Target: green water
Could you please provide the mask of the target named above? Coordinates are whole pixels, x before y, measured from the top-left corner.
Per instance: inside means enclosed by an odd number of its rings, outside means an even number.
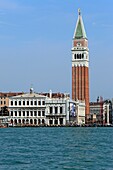
[[[0,129],[0,170],[55,170],[53,169],[62,170],[113,170],[113,128],[100,128],[102,127],[96,128],[97,127],[89,128],[79,128],[72,127],[68,128],[64,127],[59,128],[40,127],[42,128],[8,128]]]

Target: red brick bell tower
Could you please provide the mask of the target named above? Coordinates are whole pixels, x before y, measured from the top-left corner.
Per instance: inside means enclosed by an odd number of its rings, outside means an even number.
[[[73,38],[72,56],[72,99],[75,100],[81,100],[81,101],[85,100],[85,104],[86,106],[85,110],[86,120],[89,113],[89,56],[88,41],[84,27],[84,26],[80,10],[79,8],[78,13],[78,19],[77,21],[75,30]]]

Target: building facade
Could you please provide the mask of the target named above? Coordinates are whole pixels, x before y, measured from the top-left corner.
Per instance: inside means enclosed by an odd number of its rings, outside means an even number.
[[[85,106],[86,104],[85,110],[86,118],[89,113],[89,56],[88,41],[85,30],[83,22],[82,17],[80,10],[78,12],[78,18],[74,34],[73,39],[72,56],[72,99],[76,101],[77,100],[85,101]]]
[[[109,125],[112,124],[112,104],[111,100],[105,100],[103,104],[103,124]]]
[[[99,124],[103,124],[103,106],[104,102],[103,101],[99,101],[97,102],[90,102],[90,115],[88,119],[88,123],[91,124],[96,124],[94,123]]]
[[[80,124],[80,125],[85,123],[85,102],[80,103],[79,101],[77,102],[70,100],[69,95],[67,94],[62,94],[58,93],[57,95],[50,92],[48,96],[41,94],[35,93],[31,90],[30,89],[30,93],[22,94],[23,95],[14,96],[9,98],[9,113],[10,125],[13,126],[63,126],[71,124]],[[71,108],[72,104],[74,107],[74,109]]]
[[[66,119],[67,115],[66,117],[68,111],[67,108],[68,102],[66,101],[69,101],[65,98],[59,98],[61,99],[57,98],[47,98],[46,101],[46,124],[49,125],[66,125]]]
[[[88,121],[89,124],[93,124],[93,123],[101,125],[108,125],[112,124],[112,102],[109,100],[100,100],[96,102],[90,102],[90,115]]]
[[[113,97],[111,101],[112,103],[112,125],[113,123]]]
[[[46,96],[40,95],[35,93],[31,91],[30,92],[30,93],[20,95],[11,97],[9,99],[9,111],[10,121],[11,125],[16,126],[16,125],[20,126],[24,125],[28,126],[31,125],[38,125],[45,124],[45,111],[46,107],[45,104],[45,100]]]
[[[0,92],[0,116],[6,116],[7,115],[8,117],[8,113],[9,101],[9,97],[13,96],[17,96],[18,95],[23,94],[23,92],[10,92],[6,93]]]
[[[73,100],[69,102],[69,106],[70,110],[69,108],[70,112],[69,119],[69,123],[79,125],[84,125],[85,123],[85,101],[78,101],[80,100],[74,101]]]

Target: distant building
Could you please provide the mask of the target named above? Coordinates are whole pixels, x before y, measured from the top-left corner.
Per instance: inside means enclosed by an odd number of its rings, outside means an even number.
[[[67,121],[67,118],[69,115],[69,99],[66,97],[65,96],[63,97],[57,98],[59,97],[55,98],[57,97],[51,97],[54,95],[50,94],[50,98],[46,98],[46,123],[48,125],[66,125]],[[68,116],[67,115],[68,113]]]
[[[70,111],[69,122],[73,122],[74,124],[74,121],[77,125],[81,125],[85,124],[85,101],[78,101],[80,100],[73,102],[72,100],[72,104],[70,101]],[[75,112],[73,112],[73,106],[74,104],[74,108]]]
[[[106,125],[112,124],[112,104],[111,100],[105,100],[103,106],[103,124],[108,124]]]
[[[78,18],[74,34],[73,39],[72,56],[72,99],[76,101],[77,100],[84,101],[85,99],[85,105],[86,105],[85,109],[86,119],[87,121],[87,116],[88,116],[90,112],[89,111],[89,56],[88,41],[85,30],[83,22],[82,17],[80,10],[78,12]]]
[[[45,111],[46,107],[45,104],[45,100],[46,96],[42,95],[41,95],[34,93],[32,89],[30,89],[30,93],[22,94],[23,95],[14,96],[9,98],[9,109],[10,115],[9,113],[10,119],[10,121],[12,125],[20,125],[18,126],[25,125],[36,125],[45,124]]]
[[[30,90],[30,93],[22,94],[23,95],[14,96],[9,98],[9,112],[10,124],[13,126],[41,126],[45,125],[50,126],[63,126],[71,124],[77,124],[82,125],[80,124],[85,124],[85,102],[82,101],[82,103],[78,101],[79,102],[77,102],[70,100],[69,95],[70,94],[56,93],[52,93],[52,91],[49,92],[51,93],[45,93],[37,94],[39,93],[34,93],[32,88],[32,90]],[[73,109],[72,107],[73,105]]]
[[[17,96],[18,95],[23,94],[23,92],[10,92],[6,93],[0,92],[0,116],[8,116],[8,112],[9,102],[9,97],[13,96]]]
[[[74,101],[69,98],[68,95],[67,95],[62,98],[47,98],[46,101],[46,120],[47,124],[52,125],[56,125],[58,122],[58,125],[80,125],[85,124],[85,101]]]
[[[112,125],[113,123],[113,97],[111,101],[112,103]]]
[[[90,115],[88,121],[88,123],[94,123],[99,124],[103,124],[103,106],[104,102],[102,101],[103,102],[98,101],[100,102],[90,102]]]
[[[88,121],[88,123],[94,123],[103,125],[107,125],[112,124],[112,104],[110,100],[97,100],[97,102],[90,102],[90,113]]]

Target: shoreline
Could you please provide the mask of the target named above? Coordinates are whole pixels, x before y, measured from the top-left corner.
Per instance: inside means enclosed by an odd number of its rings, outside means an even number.
[[[82,126],[78,125],[61,125],[57,126],[53,125],[54,126],[50,125],[52,126],[44,125],[40,125],[36,126],[32,125],[26,125],[28,126],[24,125],[26,126],[20,126],[22,125],[18,126],[20,125],[16,126],[8,126],[5,128],[27,128],[25,127],[30,128],[28,127],[36,128],[45,127],[50,128],[55,127],[53,128],[66,127],[71,127],[69,128],[73,127],[77,128],[77,127],[81,128],[82,127],[86,128],[89,127],[113,127],[113,125],[86,125]]]

